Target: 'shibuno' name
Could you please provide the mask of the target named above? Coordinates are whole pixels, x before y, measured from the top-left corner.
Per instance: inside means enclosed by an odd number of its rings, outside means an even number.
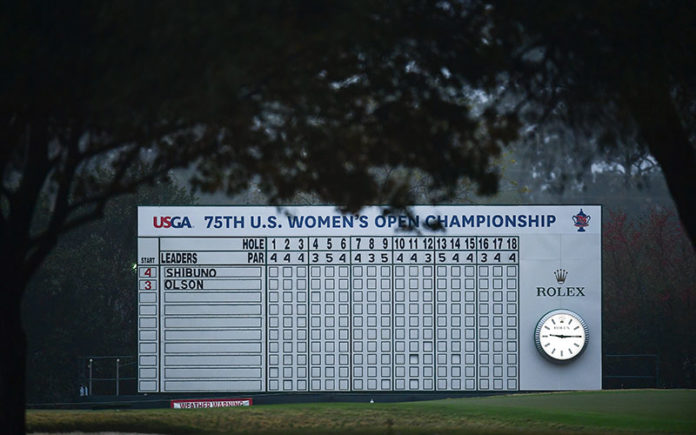
[[[217,277],[217,270],[214,268],[203,268],[199,267],[195,268],[179,267],[172,267],[168,268],[165,268],[165,277],[172,278],[188,278],[211,277]]]

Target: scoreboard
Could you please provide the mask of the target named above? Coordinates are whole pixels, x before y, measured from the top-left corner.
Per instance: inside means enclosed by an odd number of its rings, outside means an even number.
[[[367,207],[355,215],[343,215],[331,206],[286,207],[138,207],[138,392],[244,392],[495,391],[601,389],[601,206],[574,206],[414,206],[405,214],[386,214],[378,207]]]

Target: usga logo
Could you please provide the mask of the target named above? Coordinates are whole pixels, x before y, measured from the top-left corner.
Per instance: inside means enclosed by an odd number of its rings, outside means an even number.
[[[153,216],[153,224],[155,228],[184,228],[182,227],[192,228],[189,218],[186,216],[181,217],[179,216],[170,217],[172,216],[159,216],[161,217]]]

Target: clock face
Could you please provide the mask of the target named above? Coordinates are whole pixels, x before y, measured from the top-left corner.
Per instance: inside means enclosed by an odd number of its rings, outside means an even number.
[[[578,314],[568,310],[555,310],[548,313],[541,318],[538,323],[535,332],[535,340],[537,348],[542,355],[551,360],[557,362],[567,362],[576,358],[581,354],[586,347],[588,341],[589,333],[587,326],[583,320]]]

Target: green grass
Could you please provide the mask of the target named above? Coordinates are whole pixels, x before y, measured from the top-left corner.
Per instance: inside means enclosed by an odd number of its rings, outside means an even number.
[[[311,433],[418,434],[471,433],[500,434],[573,433],[696,433],[696,390],[625,390],[615,391],[526,394],[473,398],[463,398],[421,402],[391,403],[321,403],[255,406],[247,408],[176,410],[165,409],[157,410],[57,411],[27,410],[27,427],[29,432],[110,431],[164,433]]]

